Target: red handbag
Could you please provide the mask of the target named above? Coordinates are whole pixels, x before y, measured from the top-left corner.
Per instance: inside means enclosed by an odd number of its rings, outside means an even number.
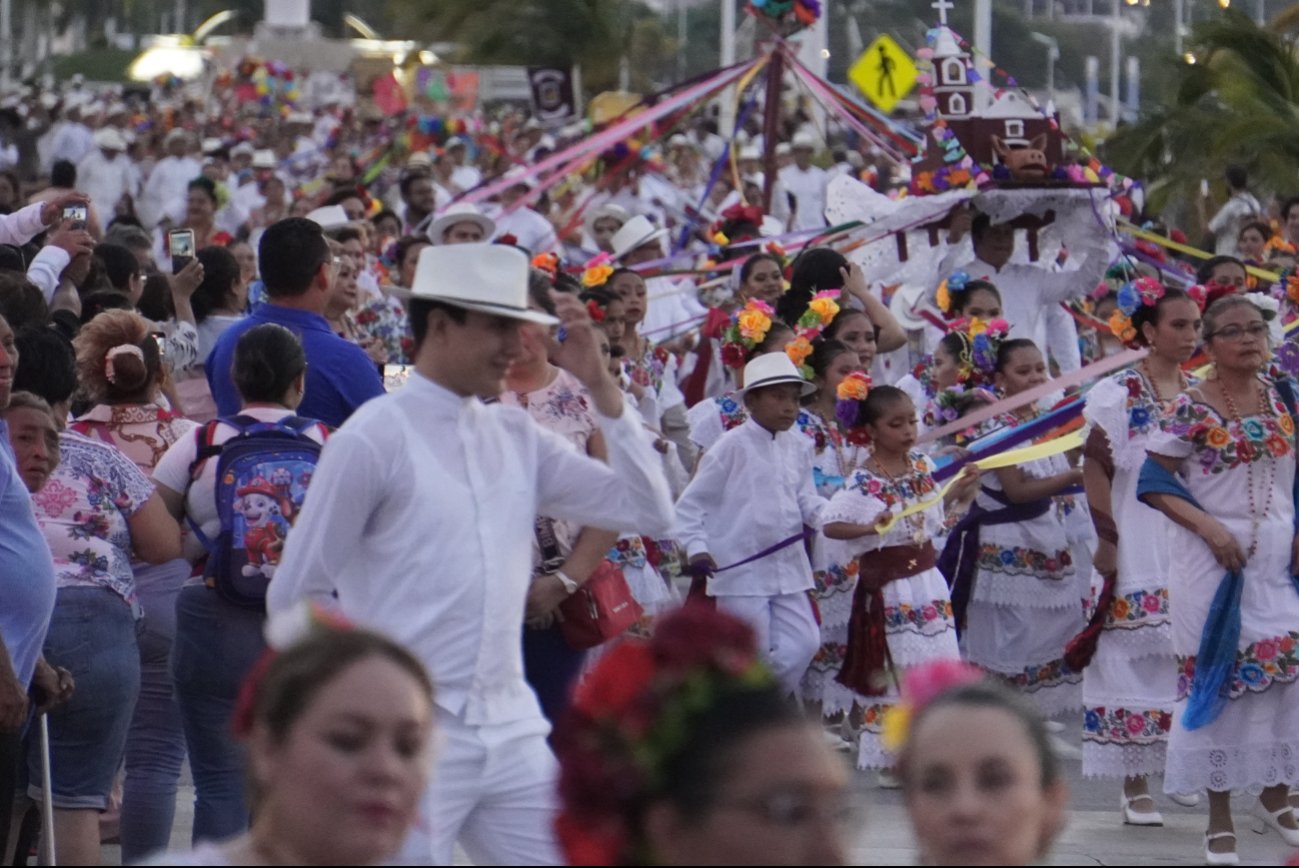
[[[566,643],[575,650],[585,650],[601,644],[620,635],[636,623],[643,614],[642,608],[632,595],[622,570],[608,560],[602,560],[586,581],[558,606],[559,625]],[[542,574],[552,573],[560,568],[564,560],[554,533],[553,520],[539,516],[536,520],[535,530],[541,557]]]
[[[565,641],[575,650],[589,649],[617,637],[637,623],[642,616],[643,609],[633,596],[621,568],[606,560],[601,562],[584,584],[559,606],[560,624]]]

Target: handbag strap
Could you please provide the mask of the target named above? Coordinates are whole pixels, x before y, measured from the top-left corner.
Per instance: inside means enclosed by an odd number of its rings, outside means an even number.
[[[555,572],[563,565],[565,558],[561,553],[555,532],[553,519],[543,516],[537,516],[534,526],[534,530],[541,555],[540,574],[550,574]]]

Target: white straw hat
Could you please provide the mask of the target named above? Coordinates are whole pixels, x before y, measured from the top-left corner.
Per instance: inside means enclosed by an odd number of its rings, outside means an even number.
[[[644,215],[636,215],[626,222],[611,239],[612,252],[614,259],[621,259],[639,248],[649,244],[661,241],[668,234],[666,229],[656,228]]]
[[[738,392],[742,396],[755,389],[786,383],[796,383],[802,386],[802,396],[806,397],[816,391],[816,386],[803,378],[788,355],[782,350],[759,355],[747,363],[743,372],[744,387]]]
[[[528,308],[529,257],[521,251],[507,245],[483,244],[427,246],[420,254],[410,290],[394,289],[395,294],[404,299],[422,299],[440,302],[476,312],[546,325],[558,325],[558,318]]]
[[[432,244],[437,245],[444,244],[444,235],[447,230],[456,224],[468,222],[478,225],[483,230],[483,240],[490,240],[496,232],[496,223],[484,214],[477,206],[471,203],[456,202],[449,206],[428,226],[427,235]]]

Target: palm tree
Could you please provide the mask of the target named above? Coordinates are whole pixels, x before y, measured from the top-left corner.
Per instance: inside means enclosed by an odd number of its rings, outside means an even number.
[[[1118,132],[1106,145],[1105,154],[1116,170],[1147,181],[1148,199],[1156,211],[1172,200],[1190,201],[1202,179],[1220,180],[1225,164],[1236,163],[1248,169],[1252,186],[1286,195],[1299,188],[1299,66],[1294,45],[1272,25],[1261,27],[1233,8],[1217,18],[1197,25],[1187,46],[1196,62],[1179,61],[1172,94],[1137,123]]]

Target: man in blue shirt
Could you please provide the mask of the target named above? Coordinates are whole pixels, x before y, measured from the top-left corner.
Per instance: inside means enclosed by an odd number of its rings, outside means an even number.
[[[319,420],[334,428],[340,426],[363,403],[385,391],[375,364],[361,348],[335,335],[323,315],[338,269],[338,260],[333,256],[318,224],[304,218],[289,218],[273,224],[264,232],[259,245],[259,266],[269,300],[255,308],[251,315],[227,329],[220,337],[206,362],[206,375],[221,417],[238,414],[242,402],[230,376],[234,350],[243,333],[261,323],[278,323],[295,333],[302,342],[308,363],[304,398],[297,410],[298,415]]]

